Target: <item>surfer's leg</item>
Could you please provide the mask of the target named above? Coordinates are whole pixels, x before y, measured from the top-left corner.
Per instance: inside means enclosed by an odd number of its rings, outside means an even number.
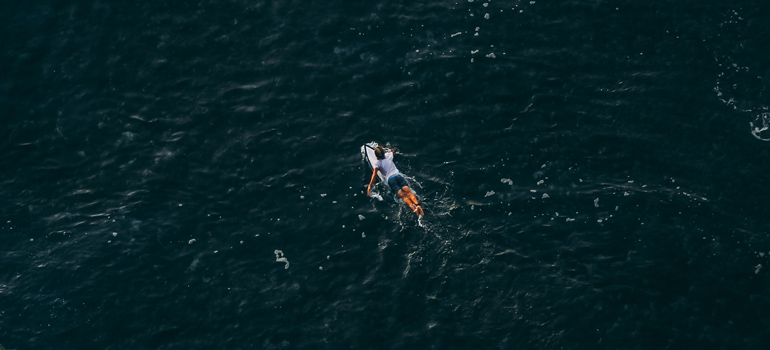
[[[401,190],[399,190],[399,194],[403,199],[417,215],[422,216],[424,215],[423,211],[416,197],[413,193],[408,186],[403,186]]]
[[[415,205],[418,205],[418,200],[414,194],[407,185],[401,188]]]
[[[388,183],[393,190],[398,189],[397,192],[402,198],[407,205],[419,216],[423,216],[424,214],[422,208],[419,206],[417,198],[408,186],[408,184],[404,178],[400,175],[395,175],[388,179]]]
[[[404,201],[413,211],[417,212],[416,205],[407,194],[405,191],[401,190],[399,190],[398,193],[399,195]]]
[[[409,195],[407,191],[404,191],[403,189],[398,191],[399,196],[411,207],[413,207],[418,203],[415,203]]]

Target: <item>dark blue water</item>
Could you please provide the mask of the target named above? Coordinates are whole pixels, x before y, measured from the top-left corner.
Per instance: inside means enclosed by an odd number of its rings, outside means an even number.
[[[7,2],[1,6],[0,135],[0,343],[7,349],[764,349],[770,346],[770,227],[769,218],[770,124],[767,4],[760,1],[455,1],[227,1],[53,1]],[[421,222],[380,183],[375,190],[383,199],[365,197],[369,174],[358,148],[371,140],[397,148],[396,164],[408,177],[427,214]]]

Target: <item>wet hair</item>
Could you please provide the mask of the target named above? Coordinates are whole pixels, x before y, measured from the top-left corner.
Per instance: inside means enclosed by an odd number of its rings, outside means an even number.
[[[381,160],[385,158],[385,152],[382,146],[377,146],[374,150],[375,155],[377,159]]]

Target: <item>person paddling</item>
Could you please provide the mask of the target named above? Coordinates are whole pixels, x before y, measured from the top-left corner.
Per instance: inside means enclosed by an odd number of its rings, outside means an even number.
[[[382,146],[377,146],[374,150],[375,155],[378,160],[375,164],[370,182],[367,189],[367,196],[370,196],[370,191],[378,170],[382,173],[392,191],[398,193],[405,203],[409,205],[413,212],[419,216],[423,216],[424,213],[415,195],[411,190],[407,181],[400,174],[393,161],[393,156],[395,150],[386,151]]]

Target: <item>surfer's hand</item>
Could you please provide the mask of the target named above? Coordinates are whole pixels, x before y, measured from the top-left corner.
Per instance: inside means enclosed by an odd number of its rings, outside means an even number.
[[[367,197],[370,196],[370,186],[368,186],[367,189]]]

